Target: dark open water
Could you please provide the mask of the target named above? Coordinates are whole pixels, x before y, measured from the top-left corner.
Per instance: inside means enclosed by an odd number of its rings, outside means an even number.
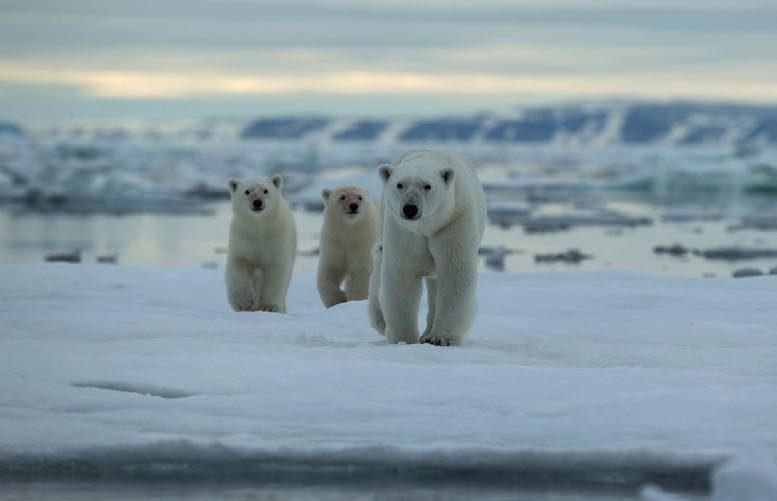
[[[736,215],[726,216],[726,207],[721,208],[721,217],[714,219],[667,220],[666,215],[676,210],[637,200],[614,199],[606,201],[606,206],[631,216],[648,218],[653,223],[637,227],[583,226],[563,231],[531,233],[518,226],[505,228],[489,224],[483,240],[483,246],[503,246],[511,251],[504,260],[505,271],[517,272],[627,270],[683,277],[730,277],[734,271],[743,267],[756,267],[765,272],[777,266],[777,257],[742,260],[711,260],[689,254],[681,258],[654,253],[654,247],[681,244],[689,248],[704,249],[732,246],[777,249],[777,231],[735,228],[740,219]],[[188,215],[152,214],[131,214],[123,215],[97,214],[77,215],[21,211],[10,206],[0,206],[0,264],[42,262],[47,255],[79,251],[83,262],[95,262],[98,257],[116,257],[119,265],[197,267],[205,265],[223,268],[231,213],[227,202],[206,205],[206,212]],[[299,252],[294,271],[315,271],[318,258],[310,253],[317,248],[321,218],[318,213],[295,210],[299,239]],[[536,255],[560,253],[574,248],[591,257],[576,264],[537,262]],[[543,211],[548,214],[563,213],[569,208],[562,203],[544,205]],[[480,269],[487,269],[483,259]]]

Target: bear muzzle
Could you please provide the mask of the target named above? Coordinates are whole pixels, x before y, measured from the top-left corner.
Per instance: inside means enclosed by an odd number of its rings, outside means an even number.
[[[420,211],[418,206],[414,204],[405,204],[402,208],[402,215],[403,219],[410,220],[417,220],[420,216]]]
[[[261,211],[264,209],[264,205],[262,200],[260,199],[256,199],[252,201],[251,207],[253,211]]]

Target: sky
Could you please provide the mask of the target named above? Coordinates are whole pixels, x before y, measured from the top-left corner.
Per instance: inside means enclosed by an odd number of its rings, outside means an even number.
[[[0,119],[24,123],[67,120],[321,113],[355,116],[468,112],[544,102],[618,98],[673,99],[777,103],[777,3],[773,0],[622,0],[448,0],[285,0],[271,1],[221,0],[0,0]]]

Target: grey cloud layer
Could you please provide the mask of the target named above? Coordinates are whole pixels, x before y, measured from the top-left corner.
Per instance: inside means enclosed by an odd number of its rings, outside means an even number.
[[[624,82],[618,93],[628,94],[634,82],[643,83],[641,91],[673,80],[670,89],[680,88],[677,81],[688,80],[688,93],[714,83],[712,94],[743,99],[752,87],[760,100],[769,97],[768,86],[777,87],[777,3],[759,0],[724,1],[660,0],[624,2],[609,0],[562,1],[554,0],[411,1],[331,0],[327,2],[304,0],[261,2],[246,0],[68,0],[6,0],[0,4],[0,106],[4,87],[17,97],[26,74],[37,75],[28,82],[37,86],[68,87],[61,97],[71,96],[79,78],[47,82],[39,75],[60,72],[133,72],[144,75],[179,73],[185,77],[217,73],[229,79],[326,75],[341,72],[409,73],[431,75],[482,75],[499,78],[569,79],[569,86],[575,86],[574,78],[588,79],[588,95],[601,80],[612,83],[607,92]],[[516,100],[527,92],[518,85],[511,99]]]

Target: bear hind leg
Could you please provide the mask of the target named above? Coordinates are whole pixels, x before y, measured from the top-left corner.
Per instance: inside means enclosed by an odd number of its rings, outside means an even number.
[[[373,270],[369,280],[368,301],[368,312],[372,327],[377,330],[379,334],[385,336],[386,324],[380,304],[379,299],[381,269],[382,265],[382,245],[378,242],[372,250],[373,262]]]
[[[345,293],[348,301],[355,300],[360,300],[367,299],[369,294],[371,269],[367,266],[363,266],[355,269],[348,273],[345,283]]]

